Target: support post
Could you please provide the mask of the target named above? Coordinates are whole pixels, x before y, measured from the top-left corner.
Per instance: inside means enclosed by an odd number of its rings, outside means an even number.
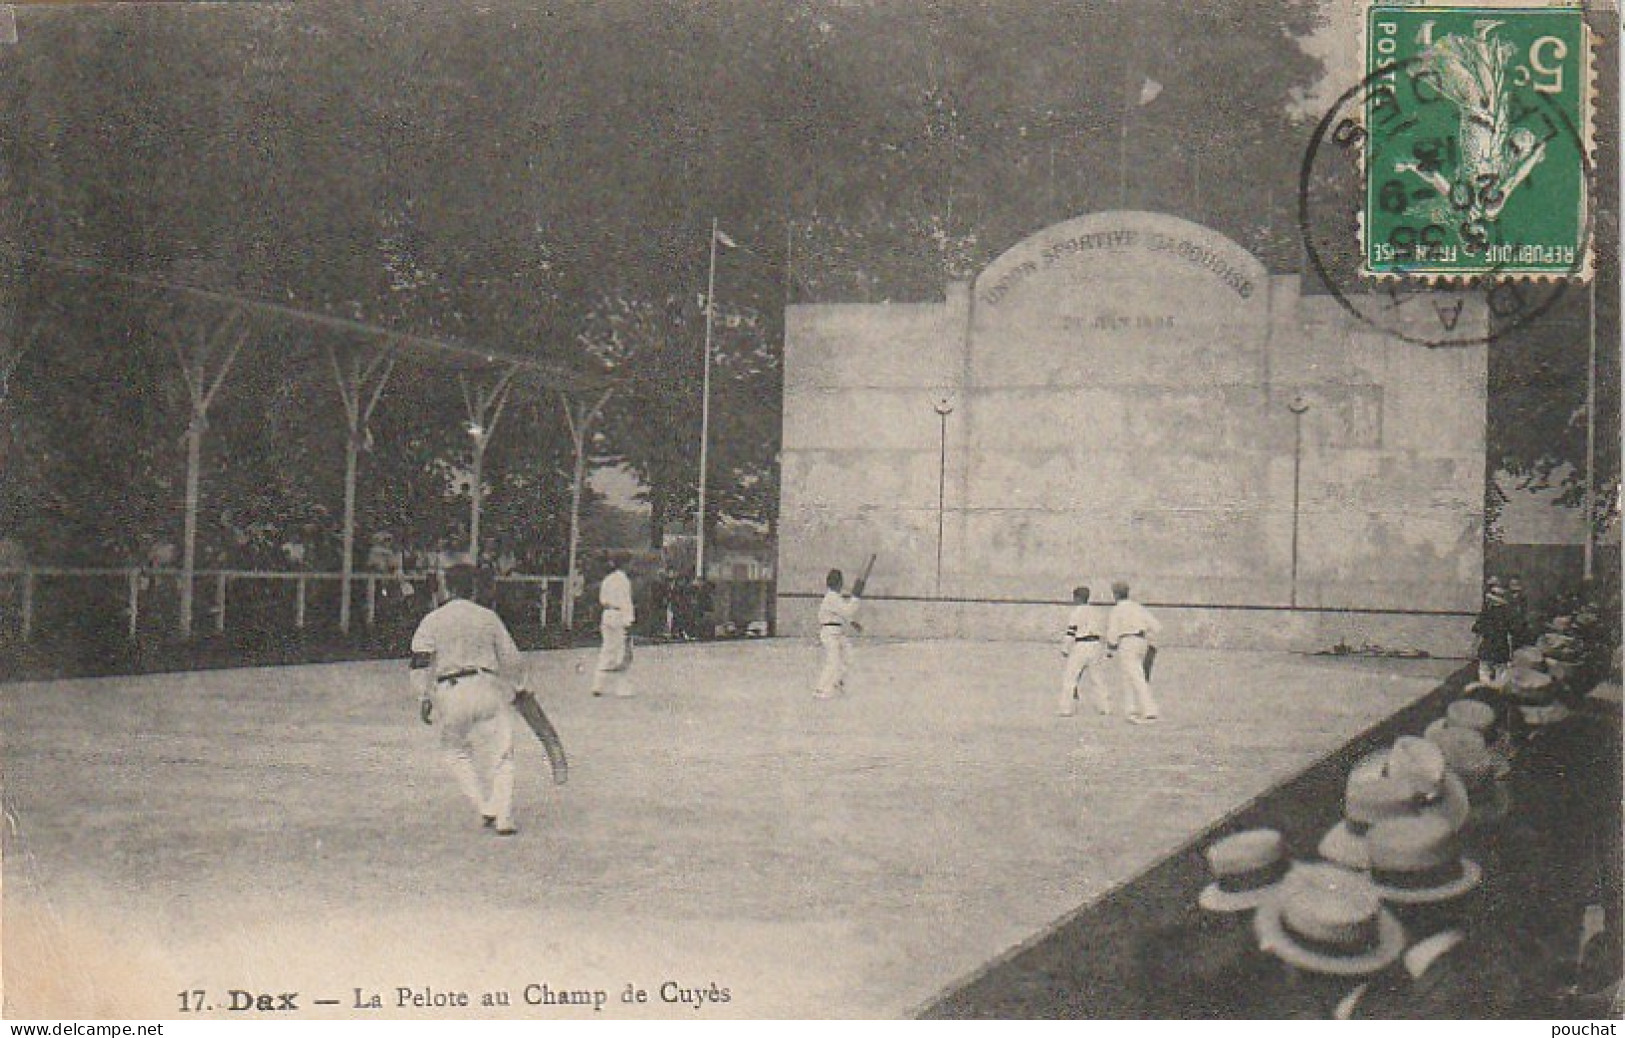
[[[222,570],[217,576],[215,603],[216,618],[215,627],[217,633],[224,633],[226,626],[227,598],[227,574]]]
[[[34,607],[35,573],[30,569],[24,571],[22,576],[21,627],[21,636],[23,641],[28,641],[31,636],[34,620]]]
[[[484,434],[476,435],[472,450],[472,461],[471,492],[468,553],[470,557],[477,564],[481,556],[481,525],[483,506],[483,476],[484,458],[488,441]]]
[[[472,469],[468,551],[472,561],[477,564],[480,557],[480,539],[483,502],[483,467],[486,450],[504,410],[511,382],[519,370],[518,365],[513,365],[501,375],[493,387],[489,389],[482,387],[471,392],[466,381],[461,381],[469,420],[467,429],[472,439]]]
[[[127,615],[127,637],[132,640],[138,638],[139,626],[139,609],[141,574],[140,569],[131,569],[128,574]]]
[[[295,626],[299,629],[304,629],[306,620],[306,578],[301,575],[296,580]]]
[[[341,534],[341,567],[339,613],[339,624],[341,632],[347,634],[350,629],[352,605],[351,601],[355,546],[354,547],[357,480],[360,447],[357,431],[352,428],[346,434],[343,514]]]
[[[240,309],[235,307],[212,333],[200,331],[196,348],[186,350],[171,342],[179,360],[191,402],[191,414],[186,431],[187,464],[181,577],[179,583],[179,629],[183,638],[190,638],[193,632],[194,610],[194,585],[202,444],[209,410],[250,332]],[[217,361],[214,372],[209,371],[211,358]]]
[[[940,426],[939,467],[939,497],[937,511],[937,536],[935,582],[935,596],[941,598],[944,540],[946,467],[946,428],[948,415],[954,410],[954,403],[951,397],[945,395],[937,398],[934,402],[934,408],[939,417]]]
[[[206,420],[202,413],[195,413],[188,425],[186,436],[186,473],[183,530],[182,567],[179,588],[179,630],[183,638],[190,638],[193,632],[194,618],[194,584],[196,553],[196,539],[200,489],[201,449]]]
[[[1299,535],[1302,440],[1302,417],[1309,407],[1308,403],[1300,394],[1287,407],[1294,417],[1293,488],[1291,547],[1291,566],[1289,604],[1292,609],[1297,607],[1298,574],[1299,570]]]
[[[706,302],[702,373],[701,429],[699,451],[699,474],[697,497],[695,580],[705,579],[705,560],[707,503],[709,423],[710,407],[711,364],[718,235],[718,221],[713,217],[710,239],[710,255]]]
[[[348,371],[340,362],[337,349],[329,344],[327,353],[345,411],[346,437],[343,516],[341,538],[341,592],[339,614],[340,630],[345,633],[349,632],[352,608],[351,596],[354,571],[354,546],[357,482],[360,453],[366,442],[368,423],[392,374],[397,346],[387,347],[363,364],[361,353],[350,352]]]
[[[585,446],[578,440],[576,445],[572,473],[569,534],[566,584],[562,597],[563,624],[566,629],[573,629],[576,588],[579,576],[580,524],[581,505],[584,489],[586,463]]]
[[[582,405],[578,414],[577,405],[567,393],[560,391],[559,396],[573,447],[571,498],[566,577],[561,600],[561,618],[563,627],[568,631],[574,628],[574,607],[579,571],[580,517],[592,426],[614,393],[613,387],[604,391],[590,408]]]

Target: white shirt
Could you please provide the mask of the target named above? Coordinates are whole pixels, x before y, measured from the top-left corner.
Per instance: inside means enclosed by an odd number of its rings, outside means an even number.
[[[470,668],[478,668],[498,674],[514,685],[521,685],[523,661],[517,646],[501,620],[494,612],[468,600],[454,598],[425,616],[416,630],[411,645],[411,652],[433,655],[429,670],[435,678]]]
[[[1088,637],[1099,637],[1100,631],[1095,607],[1087,604],[1074,605],[1068,619],[1068,624],[1065,634],[1073,640],[1080,641]]]
[[[630,578],[622,571],[618,569],[608,574],[601,583],[599,595],[600,604],[606,611],[612,609],[616,610],[625,615],[618,617],[629,626],[636,620]]]
[[[853,596],[830,590],[823,597],[818,612],[818,619],[821,629],[838,628],[844,631],[846,624],[855,619],[861,600]]]
[[[1137,633],[1143,633],[1149,642],[1163,627],[1142,605],[1130,599],[1124,599],[1113,604],[1108,617],[1106,631],[1106,640],[1109,645],[1116,646],[1124,636]]]

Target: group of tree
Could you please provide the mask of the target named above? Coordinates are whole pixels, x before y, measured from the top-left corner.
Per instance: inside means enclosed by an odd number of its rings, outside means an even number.
[[[1318,25],[1315,0],[895,4],[845,0],[782,0],[742,6],[356,0],[336,4],[48,6],[23,9],[0,83],[0,238],[9,253],[0,359],[7,389],[0,529],[45,557],[101,562],[175,535],[190,429],[201,439],[202,530],[312,531],[330,547],[343,509],[346,430],[357,440],[356,527],[421,542],[446,537],[467,517],[468,397],[482,377],[415,352],[396,363],[364,423],[333,357],[375,359],[389,336],[346,335],[271,313],[243,311],[244,344],[200,426],[180,344],[219,332],[230,312],[93,272],[128,273],[607,377],[612,390],[562,395],[536,383],[515,387],[480,463],[488,529],[559,562],[581,447],[588,465],[622,464],[643,482],[653,542],[697,507],[702,346],[712,301],[714,359],[708,494],[712,517],[770,525],[775,520],[783,316],[786,303],[929,300],[1035,230],[1081,212],[1126,206],[1181,214],[1231,235],[1279,272],[1300,269],[1292,212],[1297,174],[1312,128],[1291,104],[1323,71],[1295,42]],[[705,299],[712,218],[737,246],[720,248],[715,301]]]

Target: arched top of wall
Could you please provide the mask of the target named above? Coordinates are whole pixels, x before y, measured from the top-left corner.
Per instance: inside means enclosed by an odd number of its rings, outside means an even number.
[[[1058,223],[1029,237],[996,259],[973,284],[966,380],[980,386],[1134,384],[1164,387],[1267,381],[1266,349],[1271,307],[1268,271],[1251,253],[1211,229],[1171,216],[1137,211],[1107,211]]]
[[[1049,226],[1016,244],[989,264],[976,279],[973,288],[976,306],[998,306],[1030,281],[1067,267],[1117,265],[1127,270],[1164,267],[1208,275],[1242,301],[1265,298],[1268,272],[1258,259],[1234,241],[1210,228],[1170,215],[1126,210],[1088,214]]]

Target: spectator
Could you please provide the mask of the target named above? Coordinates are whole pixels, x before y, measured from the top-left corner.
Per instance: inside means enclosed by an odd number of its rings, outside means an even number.
[[[648,622],[651,635],[670,638],[673,632],[672,607],[672,593],[676,575],[667,567],[662,569],[657,579],[651,581],[650,592],[650,613]]]
[[[401,554],[395,547],[393,536],[386,532],[372,534],[366,560],[366,567],[374,572],[385,573],[397,572],[401,565]]]
[[[377,587],[379,621],[388,627],[399,622],[409,614],[409,600],[415,595],[415,589],[405,574],[405,554],[397,548],[392,535],[386,532],[373,535],[367,558],[367,569],[388,575],[390,579],[379,581]]]
[[[712,616],[713,600],[713,585],[707,579],[697,578],[693,581],[690,593],[692,597],[691,612],[692,637],[704,639],[714,636],[715,632]]]
[[[179,555],[177,547],[171,541],[158,541],[151,545],[147,554],[147,567],[153,569],[169,569],[176,565]]]
[[[694,635],[694,599],[692,582],[678,578],[673,583],[670,593],[670,604],[673,620],[673,625],[676,637],[681,640],[691,640]]]
[[[1515,576],[1506,581],[1505,592],[1514,648],[1531,645],[1538,634],[1531,612],[1526,592],[1521,580]]]
[[[1466,690],[1487,689],[1498,691],[1505,686],[1508,666],[1513,656],[1513,618],[1509,610],[1505,594],[1498,579],[1492,576],[1486,581],[1483,607],[1472,629],[1478,640],[1479,679],[1468,685]]]
[[[600,628],[602,643],[591,691],[594,696],[614,695],[628,698],[635,694],[628,676],[633,660],[633,626],[636,621],[633,586],[627,571],[627,560],[622,553],[614,552],[607,556],[608,572],[600,583],[599,600],[601,608]]]

